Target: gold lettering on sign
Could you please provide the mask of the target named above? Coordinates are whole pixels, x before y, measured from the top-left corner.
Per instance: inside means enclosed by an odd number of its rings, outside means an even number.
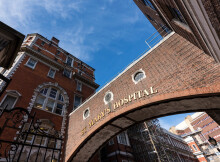
[[[81,132],[81,135],[84,135],[86,132],[86,127],[84,127]]]
[[[149,90],[144,89],[146,90],[141,90],[136,92],[129,95],[128,95],[127,99],[126,97],[115,102],[114,105],[114,110],[115,110],[122,106],[126,104],[128,104],[128,103],[141,98],[144,97],[146,97],[157,93],[159,92],[152,87],[151,86]]]
[[[128,104],[133,101],[138,101],[136,100],[140,99],[144,97],[147,97],[154,94],[158,93],[158,90],[156,90],[152,87],[150,87],[149,90],[146,90],[146,89],[135,92],[129,95],[128,96],[121,99],[120,99],[113,104],[113,110],[116,111],[116,109],[117,109],[124,105]],[[88,124],[89,128],[91,128],[96,123],[112,112],[111,108],[105,108],[104,110],[99,113],[98,114],[98,115],[91,120],[90,121]],[[87,132],[86,127],[81,131],[82,136],[83,135]]]

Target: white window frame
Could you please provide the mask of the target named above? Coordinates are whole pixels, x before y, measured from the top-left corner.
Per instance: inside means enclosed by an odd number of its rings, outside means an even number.
[[[142,80],[146,78],[146,75],[144,70],[140,69],[138,70],[133,74],[132,74],[131,78],[132,76],[132,81],[136,84]],[[140,72],[144,74],[143,78],[139,79],[141,80],[135,81],[134,78],[137,73],[141,73]]]
[[[121,132],[118,136],[117,134],[117,139],[118,143],[123,145],[130,146],[130,144],[127,134],[126,130],[125,132]],[[125,144],[120,141],[120,137],[119,139],[120,134],[121,134],[124,133],[125,135],[126,140],[126,144]]]
[[[69,56],[67,56],[66,59],[66,65],[67,63],[68,58],[72,59],[71,66],[72,68],[73,66],[74,58],[73,58]]]
[[[82,82],[81,82],[77,80],[76,90],[80,92],[82,91]],[[78,90],[78,84],[79,86],[80,84],[79,88],[80,87]]]
[[[37,98],[39,96],[44,97],[44,103],[42,104],[42,108],[35,108],[38,109],[43,110],[48,112],[51,113],[58,115],[63,116],[65,111],[66,107],[65,101],[59,101],[58,98],[61,91],[54,87],[45,87],[41,89],[41,90],[45,88],[48,88],[46,95],[44,95],[40,93],[37,95],[35,102],[36,104]],[[63,105],[62,112],[63,113],[59,114],[55,113],[55,111],[57,103],[59,103]],[[52,106],[52,111],[49,111],[45,109],[48,102],[48,100],[50,100],[54,101],[53,108]],[[52,88],[56,89],[57,91],[55,99],[50,97],[51,96],[49,96]],[[62,95],[63,97],[63,94]]]
[[[83,120],[84,120],[90,116],[90,110],[91,109],[87,108],[83,111]],[[85,113],[88,109],[88,113],[89,112],[87,117],[86,118]]]
[[[71,79],[72,75],[72,71],[68,69],[65,68],[63,71],[63,74],[64,76]],[[66,70],[70,71],[70,76],[68,77],[65,75],[64,75],[64,71]]]
[[[2,107],[1,106],[7,97],[7,96],[11,96],[16,98],[15,102],[13,103],[12,107],[13,109],[16,104],[18,100],[18,98],[22,95],[18,94],[11,93],[11,91],[8,92],[6,91],[7,92],[3,98],[0,104],[0,110]]]
[[[36,66],[38,62],[39,61],[31,57],[29,57],[29,58],[25,65],[30,68],[33,69],[35,69]],[[33,67],[29,65],[28,64],[28,63],[31,59],[35,61],[36,61],[36,62]]]
[[[56,73],[56,70],[52,68],[50,68],[49,72],[48,70],[48,75],[47,76],[51,78],[54,78]],[[54,70],[54,72],[53,76],[50,76],[49,74],[51,70]]]

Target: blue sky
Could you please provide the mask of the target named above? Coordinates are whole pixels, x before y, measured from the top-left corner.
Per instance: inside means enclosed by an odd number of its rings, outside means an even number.
[[[34,33],[38,33],[50,39],[53,35],[60,40],[60,45],[61,47],[96,69],[96,82],[102,86],[109,81],[148,48],[144,41],[156,30],[148,21],[132,0],[0,0],[0,20],[24,34]],[[187,115],[181,116],[166,117],[161,119],[161,125],[167,128],[180,122]]]

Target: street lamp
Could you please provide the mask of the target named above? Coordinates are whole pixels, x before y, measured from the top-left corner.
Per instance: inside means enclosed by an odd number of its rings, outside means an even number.
[[[212,145],[217,146],[217,142],[214,138],[209,136],[209,139],[208,140]]]
[[[209,141],[213,146],[217,146],[217,142],[214,138],[209,136],[208,142]],[[218,148],[217,149],[219,153],[220,151],[220,149]]]

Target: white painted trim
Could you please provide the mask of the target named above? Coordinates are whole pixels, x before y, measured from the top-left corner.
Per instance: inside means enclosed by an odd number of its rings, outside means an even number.
[[[11,96],[16,98],[16,99],[13,104],[12,107],[13,109],[16,103],[17,103],[19,96],[20,98],[19,94],[21,93],[16,94],[18,93],[13,93],[10,91],[8,92],[7,92],[1,101],[0,106],[1,109],[1,106],[5,100],[7,96]],[[13,90],[12,89],[12,91],[13,91]],[[17,92],[17,91],[16,90],[16,92]]]
[[[48,67],[52,67],[54,70],[58,71],[60,70],[50,64],[47,63],[32,55],[28,53],[24,53],[27,55],[30,57],[31,57],[40,62],[48,66]]]
[[[202,39],[206,47],[209,51],[213,58],[218,62],[220,62],[220,50],[219,46],[220,44],[220,40],[214,28],[213,28],[209,18],[203,5],[201,1],[197,0],[193,1],[183,0],[181,0],[192,21],[199,32],[198,32]]]
[[[176,33],[172,31],[171,33],[170,33],[165,37],[158,43],[152,48],[150,50],[146,51],[145,52],[141,57],[134,61],[129,65],[120,73],[113,79],[104,86],[97,92],[89,98],[83,103],[75,110],[70,113],[69,116],[75,112],[76,111],[93,98],[97,95],[104,89],[117,79],[131,68],[146,56],[154,50],[159,46],[165,41],[171,37],[171,36],[175,34]]]
[[[142,68],[138,70],[133,74],[132,74],[131,78],[132,76],[132,81],[136,84],[147,77],[146,76],[144,69],[143,71]],[[139,79],[141,80],[135,81],[134,78],[137,73],[138,73],[141,72],[144,74],[143,78]]]
[[[52,68],[50,68],[48,72],[47,76],[54,79],[56,72],[56,70]],[[49,76],[49,74],[51,70],[54,70],[53,76]]]
[[[114,97],[113,93],[109,90],[105,93],[105,95],[103,99],[103,100],[105,104],[106,105],[111,102],[114,98]],[[111,97],[110,101],[106,101],[105,98],[108,93],[112,94],[111,95]]]
[[[34,45],[44,51],[45,51],[54,56],[61,61],[64,62],[60,57],[56,57],[58,56],[49,51],[44,48],[41,47],[43,46],[37,46],[39,45],[35,44]]]
[[[67,64],[68,57],[69,58],[73,59],[72,60],[70,68],[71,67],[73,67],[74,59],[73,57],[67,55],[66,58],[65,64],[66,63]]]
[[[32,69],[35,69],[36,66],[38,62],[39,61],[31,57],[30,56],[28,60],[25,64],[25,66],[26,66]],[[35,61],[36,61],[33,67],[29,65],[28,64],[28,63],[31,59]]]
[[[90,116],[90,111],[89,107],[87,108],[83,111],[83,120],[84,120]],[[86,117],[85,118],[84,114],[87,109],[89,112],[88,116]]]
[[[64,68],[63,72],[63,76],[64,76],[67,78],[71,79],[72,77],[72,70],[70,70],[66,68]],[[64,74],[64,72],[65,70],[70,71],[70,76],[69,77],[65,75]]]
[[[118,143],[123,145],[130,146],[129,137],[128,139],[127,131],[123,131],[125,132],[122,132],[121,133],[117,135],[117,139]],[[126,134],[125,135],[126,143],[128,144],[121,143],[119,139],[119,137],[122,133]]]

